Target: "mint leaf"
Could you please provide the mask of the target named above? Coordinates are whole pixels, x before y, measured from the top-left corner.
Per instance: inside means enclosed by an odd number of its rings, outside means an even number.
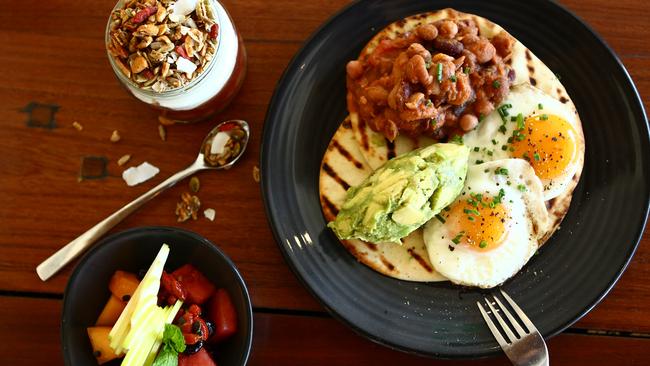
[[[163,335],[163,343],[167,345],[177,353],[182,353],[186,347],[184,338],[182,332],[178,326],[171,324],[166,324]]]
[[[178,366],[178,354],[184,351],[186,347],[184,338],[182,332],[179,327],[172,324],[165,324],[165,328],[163,334],[163,341],[164,346],[158,354],[152,366]]]
[[[165,345],[162,349],[158,354],[152,366],[178,366],[178,353],[168,345]]]

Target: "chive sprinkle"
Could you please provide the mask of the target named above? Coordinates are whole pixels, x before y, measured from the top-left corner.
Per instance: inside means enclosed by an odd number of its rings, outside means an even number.
[[[519,184],[518,186],[517,184],[517,189],[522,192],[525,192],[526,190],[526,186],[523,184]]]
[[[463,70],[465,74],[469,74],[470,72],[470,68],[467,66],[463,68],[465,69]]]
[[[508,175],[509,172],[507,168],[499,167],[495,169],[495,174],[500,175]]]
[[[436,72],[436,74],[438,82],[442,82],[442,77],[443,65],[440,63],[438,63],[436,67],[437,67]]]
[[[548,116],[547,114],[543,114],[540,116],[540,120],[548,120]]]
[[[480,214],[477,210],[471,209],[465,209],[462,211],[466,214],[472,214],[478,216],[480,216]]]
[[[465,231],[461,231],[460,233],[455,236],[452,240],[453,243],[454,241],[454,244],[458,244],[460,241],[460,240],[465,233]]]
[[[519,129],[523,129],[525,125],[524,126],[524,121],[523,114],[519,113],[516,117],[517,124],[517,128]]]
[[[457,81],[457,77],[455,75],[451,75],[449,79],[450,81],[455,82]]]
[[[494,89],[498,89],[501,85],[501,84],[498,80],[494,80],[492,84],[492,85]]]
[[[444,224],[447,221],[439,214],[435,215],[435,216],[440,222]]]
[[[543,107],[542,103],[540,103],[539,102],[538,107],[539,110],[543,109]]]
[[[474,147],[473,150],[475,152],[479,152],[479,147]]]
[[[482,240],[479,245],[479,248],[486,248],[487,246],[487,242],[484,240]]]
[[[536,152],[535,151],[534,156],[535,161],[539,161],[540,159],[540,155]]]

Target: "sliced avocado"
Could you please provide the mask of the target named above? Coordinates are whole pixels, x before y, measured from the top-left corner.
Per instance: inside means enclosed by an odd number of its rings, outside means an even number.
[[[462,189],[467,171],[469,150],[466,146],[454,144],[433,144],[392,159],[374,172],[359,185],[348,190],[345,201],[335,220],[327,224],[340,239],[359,239],[375,243],[391,242],[396,243],[431,219],[454,200]]]

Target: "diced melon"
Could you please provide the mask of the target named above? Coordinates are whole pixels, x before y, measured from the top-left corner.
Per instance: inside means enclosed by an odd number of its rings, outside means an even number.
[[[127,303],[123,301],[112,295],[111,295],[109,299],[98,318],[95,325],[100,326],[111,326],[115,324],[121,313],[124,309]]]
[[[88,327],[87,331],[90,341],[92,345],[93,355],[96,357],[97,361],[100,365],[107,362],[119,357],[113,350],[110,346],[109,337],[108,338],[111,328],[107,326],[97,326],[95,327]]]
[[[109,283],[109,288],[112,294],[119,299],[125,301],[129,301],[133,294],[137,288],[140,282],[135,274],[123,271],[117,270],[113,275]]]

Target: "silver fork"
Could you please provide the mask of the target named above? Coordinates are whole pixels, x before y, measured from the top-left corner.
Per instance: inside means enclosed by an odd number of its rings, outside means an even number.
[[[548,352],[544,339],[534,325],[517,304],[502,290],[499,291],[515,312],[521,322],[517,321],[511,313],[496,296],[492,296],[493,302],[486,298],[484,299],[490,311],[489,314],[480,302],[476,302],[480,311],[491,332],[511,362],[516,366],[549,366],[549,361]],[[497,320],[503,332],[495,324],[489,315],[490,312]],[[508,325],[501,314],[505,314],[512,326]],[[526,329],[522,328],[520,323],[524,325]]]

